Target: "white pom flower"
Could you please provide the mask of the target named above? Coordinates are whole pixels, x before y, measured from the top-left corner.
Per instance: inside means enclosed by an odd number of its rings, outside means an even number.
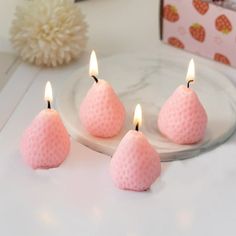
[[[13,21],[11,29],[11,41],[14,47],[19,53],[23,60],[41,66],[53,66],[53,67],[67,63],[79,57],[81,53],[85,48],[87,40],[87,25],[84,20],[84,18],[77,4],[74,4],[72,0],[32,0],[21,6],[17,7],[14,20]]]

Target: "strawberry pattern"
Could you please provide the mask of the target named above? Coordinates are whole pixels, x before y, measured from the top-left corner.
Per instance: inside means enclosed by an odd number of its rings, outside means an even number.
[[[205,28],[201,25],[197,23],[194,23],[194,24],[190,26],[189,30],[191,34],[194,39],[200,42],[204,42],[205,38]]]
[[[224,8],[207,2],[202,0],[187,0],[183,1],[175,0],[162,0],[163,4],[163,25],[162,29],[163,41],[174,47],[184,49],[194,53],[198,52],[198,55],[204,56],[212,59],[218,62],[228,65],[236,66],[236,31],[232,22],[236,22],[236,12]]]
[[[169,21],[171,22],[175,22],[179,20],[179,15],[176,7],[172,5],[169,5],[169,4],[165,6],[164,9],[164,18]]]
[[[184,45],[178,38],[174,37],[170,37],[168,40],[168,43],[173,46],[177,48],[179,48],[184,49]]]
[[[231,64],[228,58],[222,54],[218,53],[215,53],[214,58],[214,60],[224,64],[229,65]]]
[[[204,15],[206,14],[209,9],[209,3],[201,1],[202,0],[193,0],[193,5],[198,12],[199,14]]]
[[[232,25],[230,21],[229,20],[226,15],[221,15],[217,17],[215,23],[216,29],[224,34],[227,34],[231,32],[232,30]]]

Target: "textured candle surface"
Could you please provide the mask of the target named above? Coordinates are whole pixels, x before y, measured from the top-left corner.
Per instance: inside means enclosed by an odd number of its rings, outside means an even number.
[[[63,124],[59,115],[55,110],[51,109],[48,109],[41,111],[24,133],[21,142],[21,151],[24,161],[30,166],[35,169],[40,168],[51,168],[58,167],[66,158],[69,152],[70,148],[70,141],[69,136]]]
[[[150,187],[160,174],[161,170],[160,158],[159,155],[149,143],[145,136],[141,132],[133,131],[129,131],[124,137],[121,141],[118,147],[111,160],[110,168],[110,172],[114,183],[118,188],[126,190],[140,191],[144,191],[150,188]]]
[[[162,134],[174,142],[178,144],[193,144],[198,142],[204,138],[205,132],[207,125],[207,115],[205,110],[198,98],[195,92],[191,89],[184,86],[179,86],[172,95],[165,103],[162,108],[158,116],[158,127]]]
[[[125,116],[125,108],[112,88],[106,81],[102,80],[98,80],[98,83],[94,83],[92,87],[88,92],[81,104],[79,114],[81,122],[84,128],[92,135],[97,137],[108,138],[117,135],[120,131],[124,124]]]

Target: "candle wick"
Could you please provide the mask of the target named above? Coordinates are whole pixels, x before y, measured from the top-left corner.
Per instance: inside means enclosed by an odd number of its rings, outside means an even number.
[[[92,75],[92,78],[96,81],[94,82],[98,83],[98,80],[96,76]]]
[[[194,82],[194,80],[189,80],[187,83],[187,88],[191,87],[190,86],[190,83]]]
[[[47,104],[48,109],[51,109],[51,104],[49,100],[48,99]]]
[[[137,123],[135,127],[135,130],[138,131],[139,131],[139,123]]]

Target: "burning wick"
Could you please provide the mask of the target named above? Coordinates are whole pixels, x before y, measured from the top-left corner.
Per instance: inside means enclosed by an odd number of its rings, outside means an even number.
[[[190,83],[193,83],[195,79],[195,66],[194,61],[192,58],[189,63],[187,74],[186,78],[187,84],[187,88],[191,87],[190,86]]]
[[[52,91],[52,87],[50,82],[49,81],[46,83],[45,92],[45,100],[47,103],[47,108],[50,109],[51,109],[51,103],[53,99]]]
[[[190,83],[194,82],[194,80],[189,80],[187,83],[187,88],[191,87],[190,86]]]
[[[137,131],[139,131],[139,123],[137,123],[135,129]]]
[[[93,75],[94,76],[90,76],[96,81],[94,82],[98,83],[98,81],[97,77]]]
[[[134,118],[133,122],[135,126],[135,130],[138,131],[139,131],[140,125],[141,127],[142,119],[142,109],[140,104],[137,104],[135,109]]]
[[[48,105],[48,109],[51,109],[51,105],[50,101],[47,101]]]
[[[98,82],[98,77],[97,79],[98,71],[98,66],[96,54],[94,50],[93,50],[90,57],[90,63],[89,72],[90,76],[94,79],[97,84]]]

